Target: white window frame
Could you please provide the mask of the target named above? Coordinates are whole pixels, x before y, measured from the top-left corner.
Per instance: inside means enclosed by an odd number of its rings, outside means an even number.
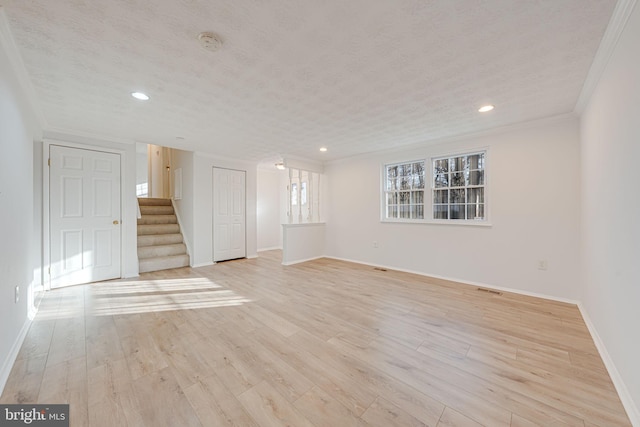
[[[489,178],[490,172],[490,153],[488,147],[477,147],[468,149],[445,151],[424,158],[404,159],[382,163],[380,167],[380,221],[384,223],[406,223],[427,224],[473,226],[491,226],[490,217],[490,182]],[[474,155],[484,153],[484,219],[435,219],[433,211],[434,199],[434,169],[433,171],[434,160],[457,157]],[[424,162],[425,168],[425,182],[423,203],[424,209],[424,219],[402,218],[387,218],[387,191],[386,184],[388,167],[403,164],[415,163],[418,162]]]
[[[485,148],[481,149],[450,153],[446,155],[433,156],[430,160],[430,192],[429,201],[430,209],[429,216],[434,223],[449,224],[484,225],[488,225],[489,212],[488,191],[488,149]],[[435,162],[455,158],[480,155],[481,153],[484,157],[482,172],[482,184],[467,184],[460,186],[449,186],[437,188],[435,184],[436,178],[436,173],[434,169]],[[464,190],[465,200],[461,205],[465,206],[465,216],[468,214],[467,207],[474,205],[467,200],[469,190],[482,188],[482,193],[483,199],[481,204],[478,200],[475,209],[477,213],[480,207],[482,207],[484,214],[482,218],[455,219],[447,218],[435,218],[434,208],[435,202],[435,196],[437,191],[443,191],[447,190],[447,195],[448,201],[441,206],[448,206],[452,205],[448,191],[457,189]],[[454,171],[450,171],[447,178],[451,179],[450,174]],[[477,172],[477,170],[473,170],[469,173]]]
[[[382,165],[381,181],[381,222],[388,222],[413,223],[422,223],[426,221],[427,209],[426,204],[429,193],[428,191],[429,187],[428,181],[430,178],[428,161],[424,158],[418,159],[386,163]],[[392,190],[387,189],[387,172],[388,168],[396,166],[413,164],[416,163],[423,163],[424,185],[422,189]],[[415,202],[411,201],[408,206],[422,206],[422,214],[423,218],[409,218],[387,217],[387,207],[388,193],[392,191],[397,192],[406,190],[411,198],[413,192],[422,192],[422,202],[417,201]]]

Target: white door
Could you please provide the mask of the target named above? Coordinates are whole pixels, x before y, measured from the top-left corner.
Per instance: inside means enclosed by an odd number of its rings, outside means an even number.
[[[213,186],[214,190],[213,197],[213,222],[214,262],[246,257],[245,228],[245,171],[240,171],[213,167]]]
[[[109,153],[50,145],[50,271],[52,288],[121,277],[121,257],[120,154]]]

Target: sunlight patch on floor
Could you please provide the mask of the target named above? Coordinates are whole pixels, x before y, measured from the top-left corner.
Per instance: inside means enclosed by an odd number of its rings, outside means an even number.
[[[121,294],[131,294],[156,291],[161,292],[171,292],[176,291],[180,292],[202,290],[216,288],[222,288],[222,286],[206,278],[185,278],[183,279],[167,279],[111,282],[102,282],[91,285],[91,295],[95,296]]]
[[[179,279],[137,280],[110,282],[103,282],[57,289],[46,293],[37,315],[37,320],[65,319],[81,316],[102,316],[145,313],[167,311],[237,306],[253,301],[207,278],[201,277]]]
[[[98,316],[145,313],[152,312],[237,306],[252,301],[242,296],[237,294],[206,278],[187,278],[183,279],[165,279],[108,283],[102,283],[88,287],[87,309],[85,314]]]

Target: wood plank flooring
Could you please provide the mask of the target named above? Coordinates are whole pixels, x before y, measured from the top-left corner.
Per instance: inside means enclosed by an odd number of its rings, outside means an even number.
[[[203,268],[187,268],[144,274],[134,280],[118,280],[55,290],[45,294],[0,400],[4,403],[71,403],[71,426],[296,426],[385,426],[581,426],[631,426],[627,416],[576,306],[507,293],[496,295],[465,285],[327,259],[282,267],[280,251],[267,251],[257,259],[232,261]]]

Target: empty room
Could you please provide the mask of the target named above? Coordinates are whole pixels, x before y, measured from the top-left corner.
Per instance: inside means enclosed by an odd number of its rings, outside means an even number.
[[[278,0],[112,0],[0,0],[0,426],[396,426],[511,426],[640,426],[640,261],[640,201],[637,190],[640,153],[640,7],[635,0],[338,0],[293,2]]]

